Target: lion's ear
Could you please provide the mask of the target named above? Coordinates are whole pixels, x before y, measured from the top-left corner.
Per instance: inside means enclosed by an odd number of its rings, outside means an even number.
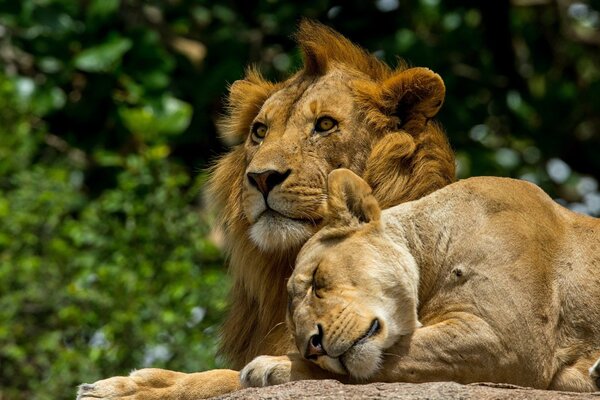
[[[383,91],[386,102],[386,108],[400,119],[400,126],[410,133],[416,133],[423,130],[428,120],[434,117],[440,109],[443,103],[445,95],[445,86],[441,77],[437,74],[427,68],[419,68],[421,67],[402,70],[395,73],[383,82]]]
[[[265,101],[276,89],[276,84],[265,80],[255,68],[249,68],[244,79],[236,81],[229,86],[229,93],[226,102],[226,115],[221,118],[217,124],[221,138],[229,145],[233,145],[241,143],[247,136],[252,122],[260,110]]]
[[[372,194],[371,188],[363,179],[348,169],[336,169],[329,174],[328,179],[328,225],[344,226],[361,224],[380,220],[381,211],[377,201]]]

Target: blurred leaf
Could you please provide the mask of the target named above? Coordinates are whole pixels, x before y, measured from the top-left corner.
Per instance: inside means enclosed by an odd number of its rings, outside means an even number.
[[[63,68],[63,64],[59,59],[52,57],[43,57],[38,60],[39,68],[45,73],[49,73],[49,74],[58,72]]]
[[[88,14],[88,18],[92,19],[95,18],[105,18],[113,15],[117,12],[120,5],[120,0],[93,0],[89,3]]]
[[[182,133],[187,127],[190,122],[192,114],[192,107],[187,103],[172,97],[164,96],[158,104],[132,108],[128,108],[122,107],[119,111],[120,115],[124,122],[126,127],[132,132],[140,136],[145,141],[152,141],[161,139],[163,135],[174,135]]]
[[[113,36],[109,40],[102,44],[84,50],[77,55],[74,60],[74,65],[79,69],[88,72],[108,72],[115,68],[120,62],[122,56],[131,48],[133,44],[131,40],[127,38],[117,36]]]

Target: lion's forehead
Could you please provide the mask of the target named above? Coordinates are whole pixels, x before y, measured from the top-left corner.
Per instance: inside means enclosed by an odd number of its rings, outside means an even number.
[[[316,116],[320,114],[332,113],[340,118],[351,113],[353,104],[349,79],[337,74],[329,74],[315,79],[289,83],[273,94],[265,101],[258,115],[261,118],[274,123],[281,121],[288,123],[296,119],[302,119],[311,120]]]

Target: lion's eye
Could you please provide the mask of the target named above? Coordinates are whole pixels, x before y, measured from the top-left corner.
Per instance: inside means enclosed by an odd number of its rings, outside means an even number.
[[[259,122],[255,122],[257,123],[254,123],[251,130],[252,134],[252,138],[256,143],[262,142],[262,141],[265,137],[268,130],[267,126],[264,124]]]
[[[331,130],[337,126],[337,121],[332,118],[327,116],[323,116],[323,117],[318,118],[315,124],[315,132],[322,133],[327,132]]]

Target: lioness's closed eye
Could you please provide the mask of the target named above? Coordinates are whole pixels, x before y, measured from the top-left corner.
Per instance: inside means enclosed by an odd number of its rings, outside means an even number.
[[[508,383],[546,389],[581,391],[593,391],[600,366],[591,367],[600,356],[600,284],[596,278],[600,265],[596,249],[600,248],[600,220],[571,212],[555,203],[537,187],[527,182],[503,178],[473,178],[455,183],[422,199],[381,212],[366,182],[348,170],[335,170],[329,176],[329,216],[324,228],[308,241],[301,251],[288,285],[291,304],[288,317],[300,355],[323,368],[358,381],[410,381],[415,382],[449,380],[465,383],[481,381]]]

